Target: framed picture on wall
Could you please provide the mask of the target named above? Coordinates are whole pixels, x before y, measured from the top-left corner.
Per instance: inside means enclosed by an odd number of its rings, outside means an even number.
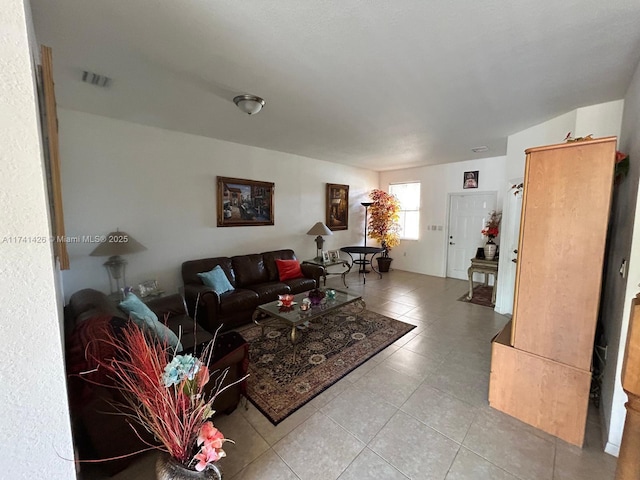
[[[348,230],[349,198],[349,185],[331,184],[327,184],[326,201],[326,224],[331,231]]]
[[[274,183],[224,177],[217,177],[217,227],[274,225]]]
[[[464,172],[463,189],[478,188],[479,171],[468,171]]]

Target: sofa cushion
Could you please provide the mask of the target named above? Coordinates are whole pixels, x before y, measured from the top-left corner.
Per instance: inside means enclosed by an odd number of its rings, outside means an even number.
[[[275,251],[263,252],[261,255],[263,256],[265,267],[268,272],[268,281],[279,281],[279,272],[277,267],[276,260],[296,260],[296,257],[294,251],[290,249],[284,249]]]
[[[263,258],[261,254],[252,254],[248,255],[234,256],[231,260],[236,278],[236,282],[238,287],[246,288],[269,281],[269,275],[266,269]]]
[[[209,258],[197,260],[187,261],[182,264],[182,275],[184,284],[195,284],[199,285],[203,284],[202,280],[198,277],[198,273],[210,271],[217,265],[221,266],[231,284],[236,288],[236,281],[230,257],[216,257],[212,258]]]
[[[133,310],[129,314],[132,321],[150,338],[159,340],[163,345],[167,345],[178,352],[182,351],[183,347],[176,334],[170,329],[159,321],[145,315],[141,315]]]
[[[290,289],[292,294],[296,294],[311,290],[316,288],[316,283],[314,279],[308,278],[299,278],[295,279],[287,280],[284,283],[288,285]]]
[[[148,318],[153,320],[157,322],[158,318],[156,314],[143,302],[133,293],[129,293],[124,300],[120,302],[118,306],[124,311],[128,314],[135,313],[142,318]]]
[[[301,269],[300,264],[297,260],[287,260],[275,259],[279,274],[279,279],[282,283],[283,281],[293,279],[302,278],[303,276]]]
[[[286,283],[278,282],[269,282],[251,286],[249,288],[257,293],[259,298],[259,304],[262,304],[273,301],[278,299],[278,295],[290,293],[290,288]]]
[[[221,294],[230,291],[234,290],[234,288],[229,281],[221,266],[217,265],[210,271],[206,272],[197,274],[204,284],[205,285],[212,288],[216,293]]]
[[[167,318],[167,326],[176,334],[180,336],[180,341],[184,349],[182,354],[189,353],[200,344],[210,341],[213,337],[209,332],[198,326],[190,317],[186,315],[175,315]]]
[[[112,358],[115,354],[115,348],[110,340],[111,334],[116,333],[126,325],[127,321],[118,317],[114,317],[107,313],[96,315],[77,324],[66,341],[66,353],[65,357],[67,370],[69,377],[69,389],[73,400],[79,402],[71,406],[75,408],[82,408],[84,400],[94,384],[107,385],[112,385],[112,380],[108,375],[106,369],[98,369],[98,361]]]
[[[259,300],[259,296],[255,291],[246,289],[238,289],[220,295],[220,309],[222,314],[233,314],[239,311],[253,310],[261,303]]]

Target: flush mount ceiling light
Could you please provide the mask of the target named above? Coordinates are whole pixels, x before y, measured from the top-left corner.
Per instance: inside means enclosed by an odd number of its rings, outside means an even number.
[[[233,100],[240,110],[250,115],[256,114],[261,111],[262,107],[265,105],[265,101],[261,98],[253,95],[245,94],[247,95],[242,95],[236,96]]]

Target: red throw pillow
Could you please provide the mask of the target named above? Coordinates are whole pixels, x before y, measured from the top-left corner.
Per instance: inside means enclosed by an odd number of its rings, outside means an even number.
[[[282,281],[292,279],[303,278],[304,276],[301,270],[300,263],[296,260],[282,260],[276,259],[276,264],[278,269],[279,275],[279,280]]]

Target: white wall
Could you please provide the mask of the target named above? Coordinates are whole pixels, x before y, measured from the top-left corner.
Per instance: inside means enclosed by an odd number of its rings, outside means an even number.
[[[34,77],[35,73],[30,50],[34,43],[29,5],[22,0],[5,0],[0,11],[0,104],[0,176],[3,180],[0,201],[2,220],[0,228],[0,316],[0,336],[3,345],[0,366],[0,383],[2,390],[2,413],[0,417],[1,446],[0,469],[3,478],[15,480],[40,478],[75,479],[74,466],[73,455],[66,390],[62,343],[60,335],[54,264],[51,243],[16,242],[16,237],[26,237],[30,239],[49,238],[50,231]]]
[[[387,190],[390,183],[395,183],[419,181],[421,186],[420,240],[402,240],[400,245],[394,249],[391,256],[395,259],[392,268],[436,276],[446,276],[446,270],[448,213],[448,193],[456,193],[497,192],[497,204],[501,206],[505,181],[505,157],[493,157],[482,159],[417,168],[382,172],[380,176],[380,188]],[[479,170],[479,188],[472,190],[462,190],[464,172]],[[427,229],[430,225],[443,226],[442,230]]]
[[[325,221],[326,183],[350,184],[349,229],[325,238],[325,250],[363,242],[364,210],[360,204],[370,190],[378,186],[378,173],[298,156],[156,128],[74,111],[59,109],[64,209],[67,236],[103,235],[119,227],[147,247],[147,251],[128,256],[127,282],[132,285],[154,277],[166,291],[175,291],[181,285],[180,266],[183,261],[207,257],[253,253],[282,248],[293,248],[300,259],[311,258],[317,253],[314,238],[305,234],[316,221]],[[223,176],[275,182],[275,226],[237,227],[216,227],[216,176]],[[108,276],[102,264],[107,258],[88,256],[96,244],[68,244],[71,269],[62,273],[67,298],[78,289],[90,287],[109,292]]]
[[[561,143],[569,131],[573,132],[575,128],[577,111],[575,110],[513,134],[508,137],[507,146],[507,170],[506,174],[508,179],[515,181],[523,177],[525,164],[525,150],[529,148],[550,144]]]
[[[602,315],[608,351],[601,396],[603,413],[605,418],[606,451],[616,455],[619,450],[626,411],[624,407],[626,396],[621,387],[621,372],[632,300],[639,290],[640,276],[640,213],[637,209],[638,183],[640,176],[640,108],[640,64],[633,78],[624,100],[624,112],[618,149],[630,155],[630,172],[628,177],[615,188],[609,237],[610,246],[607,259],[607,268],[605,272],[605,294],[603,298]],[[627,279],[619,275],[620,266],[623,259],[628,259]]]
[[[592,134],[596,137],[619,136],[624,100],[613,101],[580,108],[549,120],[509,136],[507,143],[507,171],[506,175],[511,185],[521,182],[524,176],[525,160],[525,149],[552,144],[562,143],[567,134],[571,131],[573,138]],[[511,262],[511,256],[501,256],[499,263],[499,279],[496,303],[496,311],[503,314],[512,314],[514,285],[516,269],[515,264]],[[501,242],[504,245],[517,245],[518,228],[509,228],[513,224],[519,225],[521,212],[504,204],[503,209],[503,226]]]

